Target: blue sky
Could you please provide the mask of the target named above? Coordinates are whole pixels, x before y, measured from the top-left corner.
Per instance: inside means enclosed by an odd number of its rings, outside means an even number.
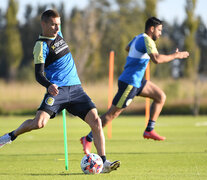
[[[184,8],[185,8],[186,0],[161,0],[158,4],[157,10],[158,18],[168,21],[169,23],[174,21],[175,20],[179,22],[177,23],[181,23],[185,17],[185,13]],[[35,7],[39,4],[47,4],[52,2],[56,4],[61,3],[59,2],[64,2],[66,12],[70,13],[71,9],[75,6],[81,8],[85,7],[87,5],[88,1],[88,0],[38,0],[17,0],[19,3],[19,7],[18,18],[21,22],[21,20],[23,13],[24,15],[25,5],[30,4]],[[205,0],[197,0],[197,4],[195,14],[201,16],[205,24],[207,25],[207,14],[206,10],[207,6],[207,1]],[[4,13],[8,3],[8,0],[0,0],[0,8]]]

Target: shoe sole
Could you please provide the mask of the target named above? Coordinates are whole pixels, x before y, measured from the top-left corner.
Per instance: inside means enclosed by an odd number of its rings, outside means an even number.
[[[9,143],[0,144],[0,148],[1,148],[6,145],[9,144],[11,144],[11,142],[7,142]]]
[[[117,170],[117,168],[119,168],[121,163],[118,159],[117,161],[114,161],[110,166],[111,170],[114,171],[112,170]]]
[[[151,137],[144,137],[144,139],[152,139],[156,141],[164,141],[166,139],[155,139]]]

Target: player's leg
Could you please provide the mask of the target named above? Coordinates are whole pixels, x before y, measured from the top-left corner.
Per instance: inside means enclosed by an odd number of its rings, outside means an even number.
[[[117,108],[116,106],[112,105],[111,106],[107,112],[101,116],[102,126],[103,127],[104,127],[110,122],[114,119],[119,116],[124,109],[122,108]],[[91,147],[93,139],[93,134],[91,130],[90,132],[87,136],[81,137],[80,141],[83,146],[84,152],[86,154],[90,153],[91,149]]]
[[[102,123],[102,127],[104,127],[110,122],[114,119],[118,117],[122,112],[124,109],[125,108],[119,108],[112,104],[111,106],[106,113],[101,116]]]
[[[70,101],[73,103],[68,103],[65,107],[67,111],[76,116],[78,116],[87,123],[90,127],[93,133],[94,139],[94,144],[96,148],[97,152],[101,157],[103,161],[104,167],[102,172],[107,173],[117,169],[120,165],[120,161],[109,162],[106,158],[105,153],[105,139],[102,127],[101,119],[98,115],[95,105],[84,91],[80,85],[76,85],[78,86],[71,86],[70,90],[70,94],[72,94]]]
[[[13,131],[13,133],[16,137],[22,134],[33,130],[40,129],[44,127],[45,127],[45,126],[50,118],[50,116],[47,112],[39,110],[39,112],[38,110],[34,119],[30,119],[23,122],[17,129]]]
[[[117,106],[112,105],[106,113],[101,116],[102,126],[103,127],[105,127],[107,123],[111,122],[114,119],[119,116],[119,114],[124,110],[116,107]],[[87,154],[91,152],[91,148],[93,139],[93,134],[91,130],[87,136],[85,136],[81,137],[80,141],[83,146],[84,153]]]
[[[37,111],[36,115],[34,119],[29,119],[25,121],[15,130],[9,133],[4,135],[5,136],[0,137],[0,147],[2,147],[7,144],[10,143],[16,139],[16,137],[27,132],[37,129],[43,128],[47,123],[50,117],[51,116],[47,113],[43,111]]]
[[[107,112],[101,116],[102,124],[103,128],[104,127],[110,122],[121,114],[124,109],[132,102],[132,100],[137,93],[138,89],[134,87],[123,82],[119,81],[118,84],[118,91],[114,98],[111,106]],[[83,146],[83,149],[85,154],[89,153],[91,149],[91,145],[93,140],[93,137],[92,130],[88,135],[81,137],[80,141]]]
[[[165,137],[159,136],[154,130],[154,126],[157,119],[158,118],[163,107],[166,99],[166,96],[164,92],[156,85],[150,81],[147,81],[143,89],[139,95],[143,97],[148,97],[152,99],[153,99],[153,101],[151,105],[150,114],[150,118],[146,129],[144,133],[144,138],[150,138],[156,140],[165,140]]]
[[[85,122],[88,123],[91,128],[93,135],[94,140],[94,144],[96,148],[97,152],[102,159],[103,161],[104,166],[102,172],[103,173],[108,173],[112,171],[117,169],[120,165],[120,161],[116,160],[118,161],[111,162],[107,160],[106,161],[105,150],[105,139],[102,127],[101,119],[99,117],[96,109],[95,108],[91,110],[87,113],[87,114],[85,118]]]
[[[88,123],[91,128],[93,135],[94,140],[94,144],[97,150],[97,153],[101,156],[105,155],[105,138],[103,133],[101,120],[98,115],[97,111],[94,107],[94,109],[90,110],[87,114],[85,118],[85,122]]]
[[[8,143],[13,141],[16,137],[27,132],[37,129],[43,128],[47,123],[49,119],[55,117],[55,115],[61,111],[63,107],[62,108],[62,104],[65,104],[67,101],[67,94],[66,94],[68,87],[59,87],[58,90],[59,90],[59,94],[57,96],[53,96],[48,93],[46,93],[38,110],[34,119],[29,119],[25,121],[15,130],[1,137],[0,138],[0,146],[2,146]]]

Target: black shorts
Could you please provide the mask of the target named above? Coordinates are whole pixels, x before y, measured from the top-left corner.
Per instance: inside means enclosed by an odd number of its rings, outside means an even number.
[[[141,85],[141,87],[139,88],[137,88],[124,82],[120,81],[118,81],[118,91],[113,100],[112,104],[117,107],[120,108],[124,108],[128,106],[129,106],[129,105],[132,101],[134,97],[139,95],[143,89],[147,81],[144,79],[143,78]]]
[[[71,86],[67,86],[61,87],[58,88],[59,92],[60,93],[56,96],[53,96],[48,93],[46,93],[42,102],[38,110],[41,110],[47,112],[51,117],[49,118],[53,118],[64,109],[65,109],[70,113],[75,116],[77,116],[84,120],[86,115],[91,109],[96,108],[94,103],[91,100],[87,94],[86,94],[81,86],[82,85],[75,85]]]

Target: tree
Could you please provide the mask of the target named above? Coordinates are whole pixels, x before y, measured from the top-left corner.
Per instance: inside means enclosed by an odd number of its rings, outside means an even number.
[[[105,37],[104,41],[108,40],[108,47],[112,47],[115,52],[116,59],[115,60],[115,76],[119,76],[123,70],[126,59],[127,53],[125,49],[128,43],[137,35],[142,32],[143,32],[144,27],[143,20],[143,12],[141,8],[140,7],[140,1],[134,0],[116,0],[116,5],[117,3],[118,8],[116,11],[112,12],[110,16],[111,18],[112,19],[108,20]]]
[[[5,42],[4,47],[4,51],[5,55],[4,57],[5,65],[7,69],[7,72],[6,77],[8,81],[14,80],[16,76],[17,68],[18,68],[20,63],[23,56],[22,43],[21,45],[20,35],[18,27],[18,22],[16,18],[17,12],[17,2],[16,4],[15,0],[10,0],[9,3],[9,5],[6,14],[6,26],[4,38],[5,38],[4,41]]]
[[[194,78],[197,73],[198,73],[199,55],[199,50],[196,41],[196,33],[198,28],[199,22],[198,18],[194,17],[194,13],[196,4],[196,0],[186,0],[186,5],[185,10],[186,8],[186,13],[187,17],[184,23],[185,27],[185,34],[186,36],[184,45],[184,49],[185,49],[190,52],[190,56],[189,57],[186,61],[186,65],[184,74],[187,78],[188,77]]]
[[[105,26],[104,16],[103,9],[100,9],[99,7],[100,2],[96,2],[95,0],[90,0],[88,7],[85,10],[81,11],[75,8],[72,10],[70,21],[68,22],[68,26],[69,28],[67,30],[71,36],[64,38],[68,41],[72,42],[70,48],[74,55],[76,62],[77,67],[79,74],[80,77],[85,79],[82,74],[85,74],[87,66],[91,57],[97,57],[93,59],[92,65],[95,66],[92,70],[93,70],[93,74],[97,74],[94,72],[96,71],[101,67],[95,67],[100,65],[100,56],[96,53],[99,53],[100,41],[102,39]]]
[[[157,5],[157,0],[146,0],[143,2],[145,2],[144,17],[145,19],[143,20],[147,21],[145,20],[151,17],[154,16],[156,17],[157,15],[156,11]]]
[[[5,73],[6,73],[5,68],[6,64],[5,66],[4,55],[4,48],[3,43],[0,43],[0,55],[1,53],[0,60],[0,77],[4,77]],[[4,34],[5,22],[5,17],[1,10],[0,11],[0,34]],[[4,36],[0,36],[0,42],[3,42],[4,40]]]
[[[185,76],[190,78],[193,80],[194,84],[194,102],[193,113],[194,115],[198,115],[199,111],[199,98],[198,85],[199,81],[198,72],[198,68],[200,57],[200,52],[196,42],[196,33],[198,28],[199,22],[198,18],[194,17],[194,13],[196,4],[196,0],[186,0],[186,13],[187,17],[184,23],[185,25],[185,32],[186,36],[184,46],[185,50],[189,51],[190,52],[190,56],[189,57],[186,61],[186,65],[184,73]]]
[[[207,75],[207,58],[206,60],[207,54],[207,28],[200,16],[199,21],[199,25],[197,33],[197,37],[198,45],[200,49],[201,56],[199,66],[199,74],[202,74],[205,78]]]

